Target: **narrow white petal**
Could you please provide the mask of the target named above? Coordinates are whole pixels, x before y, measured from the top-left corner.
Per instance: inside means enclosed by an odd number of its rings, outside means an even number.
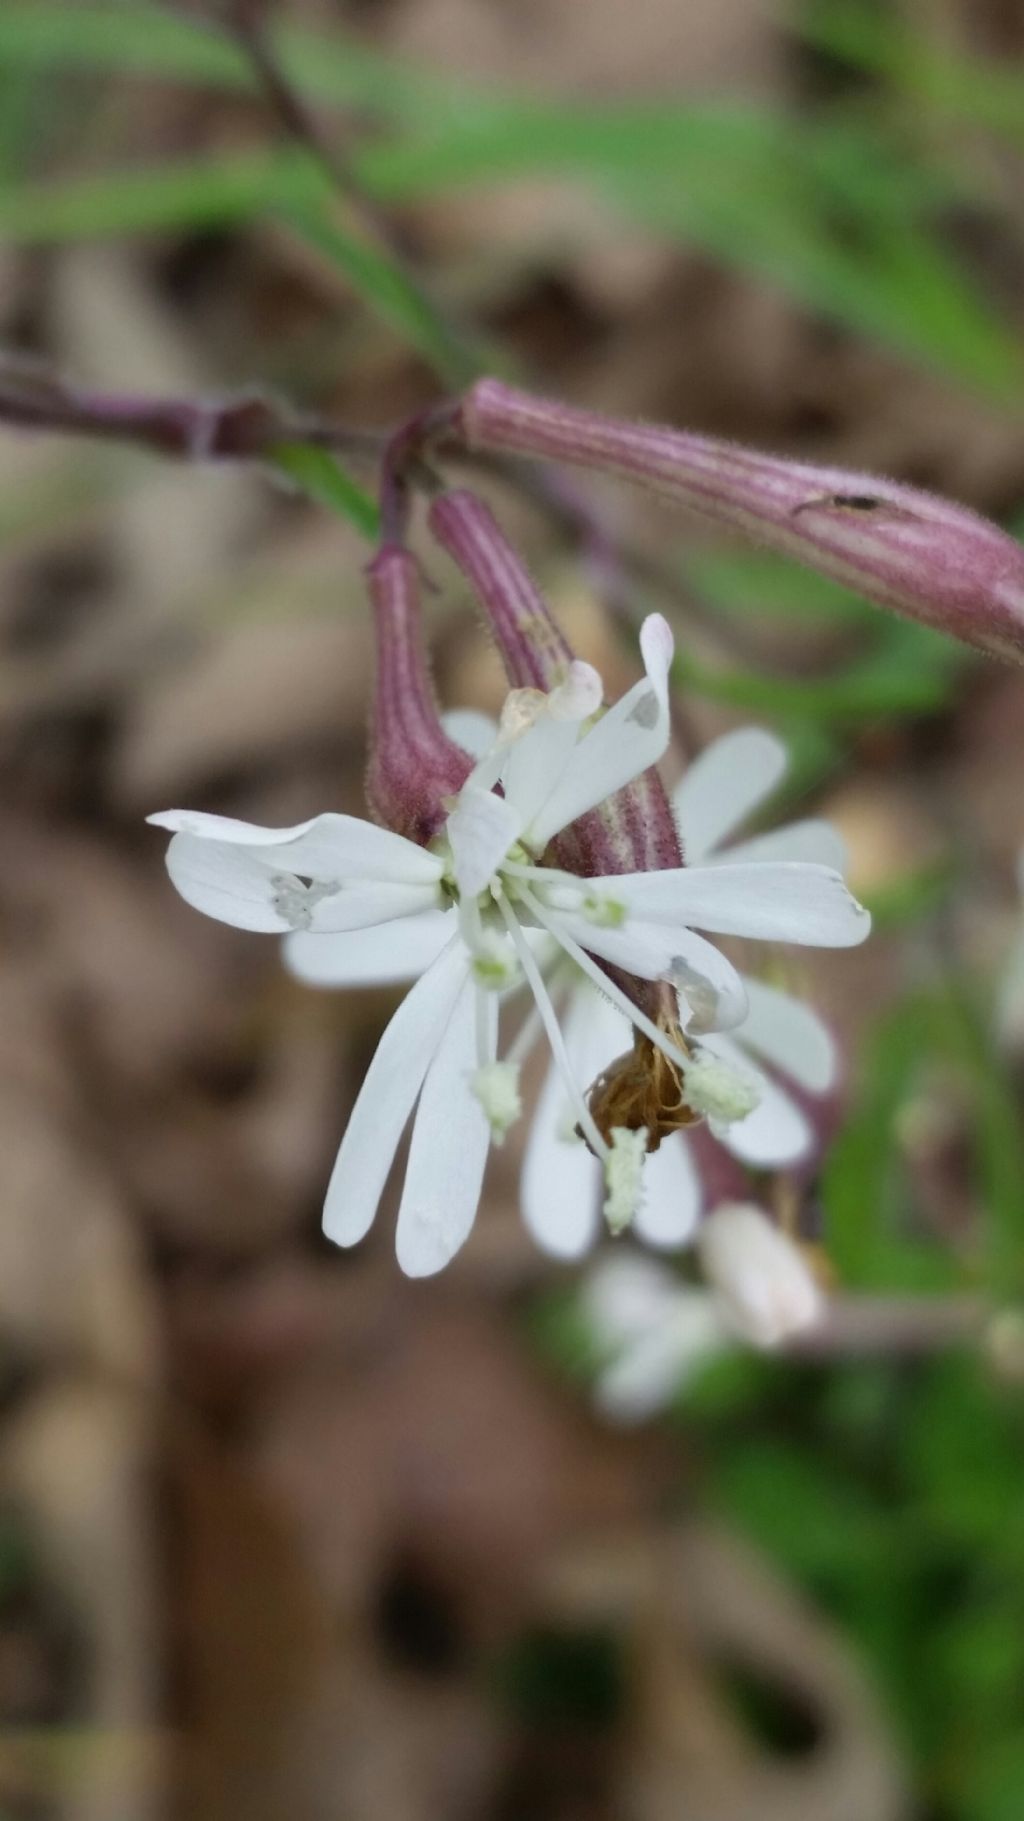
[[[504,799],[470,782],[460,791],[456,809],[448,816],[447,833],[452,852],[454,873],[460,893],[465,897],[474,897],[484,890],[522,828],[521,818],[515,808]]]
[[[456,1000],[467,979],[469,960],[462,943],[454,939],[412,988],[388,1024],[368,1070],[341,1143],[328,1188],[323,1217],[324,1233],[338,1245],[349,1246],[362,1239],[372,1223],[400,1138],[431,1061],[446,1030]]]
[[[436,855],[399,835],[360,818],[328,812],[292,827],[275,829],[196,812],[173,810],[148,817],[149,822],[209,843],[246,848],[272,870],[284,870],[317,880],[359,878],[398,883],[428,883],[439,878],[444,867]]]
[[[272,873],[243,848],[182,833],[173,836],[166,854],[166,866],[172,882],[185,901],[204,914],[241,929],[258,932],[284,932],[292,926],[276,905]]]
[[[600,1373],[596,1385],[596,1400],[609,1418],[622,1423],[642,1422],[673,1402],[696,1370],[707,1360],[727,1347],[730,1337],[710,1295],[680,1286],[676,1294],[676,1306],[671,1316],[636,1339]]]
[[[540,1247],[554,1256],[568,1259],[580,1257],[591,1245],[598,1232],[602,1169],[581,1139],[567,1139],[564,1134],[569,1115],[565,1086],[558,1068],[550,1066],[529,1132],[521,1182],[522,1211],[525,1223]],[[584,986],[575,990],[563,1023],[566,1048],[574,1076],[584,1092],[611,1062],[631,1046],[631,1030],[626,1020],[595,992]]]
[[[672,1317],[681,1282],[670,1269],[629,1246],[600,1257],[583,1284],[582,1303],[584,1312],[602,1346],[621,1348]]]
[[[741,1161],[755,1168],[779,1168],[800,1162],[812,1149],[814,1137],[809,1121],[793,1100],[732,1040],[716,1036],[703,1039],[704,1046],[755,1083],[759,1096],[759,1103],[745,1118],[727,1123],[709,1120],[709,1128],[720,1143]]]
[[[581,1139],[561,1137],[557,1128],[565,1105],[565,1093],[557,1070],[550,1068],[529,1132],[521,1182],[521,1204],[524,1223],[539,1247],[553,1257],[576,1260],[589,1250],[598,1232],[602,1168]]]
[[[786,772],[789,759],[784,744],[774,735],[759,727],[737,729],[712,742],[689,766],[673,794],[673,805],[679,821],[685,858],[690,865],[704,860],[770,795]]]
[[[394,983],[415,979],[431,965],[457,930],[457,912],[432,910],[402,920],[400,927],[386,925],[354,930],[342,935],[291,932],[282,945],[284,964],[294,976],[310,985],[329,988]]]
[[[575,746],[546,803],[533,820],[525,835],[534,851],[539,854],[556,833],[657,762],[664,753],[669,739],[668,675],[673,653],[673,639],[667,623],[658,615],[650,615],[641,631],[641,649],[647,674],[645,680],[635,686],[597,722]]]
[[[474,709],[455,709],[442,714],[441,721],[444,733],[474,759],[480,759],[493,748],[498,734],[497,722],[492,717]]]
[[[436,884],[395,884],[361,883],[346,887],[315,902],[300,926],[313,932],[326,934],[360,930],[441,912],[441,895]],[[402,932],[394,931],[392,939],[398,945],[402,940]]]
[[[551,914],[551,928],[556,940],[561,929],[583,949],[642,979],[666,979],[676,986],[690,1014],[686,1027],[698,1033],[708,1029],[728,1029],[742,1022],[748,1010],[745,986],[735,967],[717,948],[686,928],[631,917],[618,929],[598,926],[584,918],[561,912]],[[612,880],[602,882],[613,887]]]
[[[475,1219],[490,1142],[490,1128],[482,1106],[470,1089],[470,1078],[479,1062],[476,1040],[477,992],[472,982],[465,983],[426,1076],[416,1113],[396,1233],[396,1252],[400,1268],[411,1277],[430,1276],[443,1268],[466,1241]],[[491,995],[485,1001],[488,1023],[486,1061],[494,1060],[497,1032],[496,1003]]]
[[[783,826],[778,829],[731,846],[709,863],[743,864],[768,861],[797,861],[820,865],[842,873],[846,871],[847,859],[845,844],[837,830],[825,819],[811,818]]]
[[[547,801],[564,772],[580,736],[579,724],[570,718],[555,718],[546,712],[509,748],[502,775],[505,798],[514,805],[521,818],[521,826],[526,830]]]
[[[837,1047],[829,1028],[810,1006],[780,989],[748,976],[745,980],[749,1003],[749,1014],[738,1034],[738,1039],[811,1093],[823,1094],[834,1086],[838,1076],[839,1061]]]
[[[796,1245],[753,1204],[722,1204],[701,1226],[698,1241],[702,1266],[716,1293],[723,1317],[734,1332],[757,1345],[771,1347],[819,1321],[824,1311],[824,1299],[809,1267]]]
[[[177,833],[184,833],[199,839],[245,846],[266,845],[289,841],[305,834],[314,826],[317,817],[289,827],[276,829],[210,813],[181,809],[172,810],[150,814],[146,819],[148,824]]]
[[[703,1190],[691,1149],[683,1133],[675,1133],[664,1139],[657,1151],[649,1155],[645,1163],[643,1200],[634,1221],[634,1230],[638,1236],[654,1247],[668,1250],[684,1246],[694,1235],[703,1200]]]
[[[590,883],[594,892],[614,892],[637,918],[684,924],[717,933],[815,946],[844,947],[860,944],[870,931],[870,914],[852,897],[840,876],[828,868],[791,861],[749,865],[716,864],[595,879]]]
[[[639,1421],[670,1401],[694,1366],[728,1341],[712,1297],[705,1291],[687,1287],[662,1266],[631,1251],[605,1257],[592,1272],[584,1286],[582,1305],[599,1345],[615,1354],[598,1379],[597,1400],[610,1416],[623,1421]]]

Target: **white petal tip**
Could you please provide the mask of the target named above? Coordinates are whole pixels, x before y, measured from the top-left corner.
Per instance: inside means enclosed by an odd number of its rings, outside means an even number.
[[[640,645],[645,664],[649,670],[667,671],[674,657],[674,635],[666,619],[660,614],[655,613],[646,617],[640,630]]]
[[[582,660],[574,660],[563,683],[550,692],[548,699],[548,711],[555,720],[581,721],[595,713],[602,703],[604,691],[603,680],[595,667]]]
[[[436,1275],[447,1266],[460,1247],[445,1244],[442,1233],[433,1229],[433,1223],[425,1221],[416,1225],[415,1232],[400,1231],[396,1241],[396,1257],[400,1268],[405,1276],[414,1279],[426,1278]]]

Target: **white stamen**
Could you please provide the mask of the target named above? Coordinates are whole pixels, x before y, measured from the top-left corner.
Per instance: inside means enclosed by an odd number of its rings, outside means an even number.
[[[567,932],[548,916],[545,909],[525,885],[521,891],[522,901],[536,918],[607,998],[679,1068],[685,1071],[691,1059],[659,1029],[628,997]]]
[[[492,1061],[479,1068],[470,1078],[470,1088],[482,1107],[491,1129],[493,1142],[498,1148],[502,1145],[507,1132],[522,1114],[522,1104],[518,1088],[519,1070],[517,1065],[506,1062]]]
[[[496,900],[509,932],[541,1016],[555,1063],[558,1067],[571,1102],[576,1110],[578,1121],[594,1154],[604,1163],[610,1153],[594,1121],[581,1090],[576,1082],[556,1012],[528,943],[504,895],[499,893]]]
[[[494,993],[478,986],[475,992],[475,1037],[478,1068],[483,1069],[491,1065],[496,1048],[497,1028],[497,1003]]]
[[[737,1071],[720,1058],[704,1050],[689,1063],[683,1073],[687,1103],[694,1111],[729,1124],[747,1117],[760,1102],[759,1090],[751,1078]]]
[[[643,1167],[647,1151],[647,1128],[633,1129],[615,1126],[611,1132],[611,1148],[604,1162],[604,1173],[607,1195],[602,1209],[610,1231],[619,1235],[631,1225],[641,1198]]]

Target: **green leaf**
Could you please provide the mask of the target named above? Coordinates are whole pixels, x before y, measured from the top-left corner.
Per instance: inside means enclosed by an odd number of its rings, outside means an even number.
[[[904,927],[919,922],[934,912],[947,900],[955,882],[955,874],[948,862],[940,861],[896,876],[874,891],[860,894],[865,907],[871,912],[874,931]]]
[[[926,104],[917,117],[927,122],[928,113],[943,114],[1002,135],[1017,145],[1024,143],[1024,78],[1014,64],[979,60],[961,51],[953,52],[912,29],[893,9],[861,4],[861,0],[823,0],[821,4],[804,9],[799,26],[802,37],[863,70],[886,77],[898,91]]]
[[[325,253],[344,274],[367,303],[411,346],[421,351],[442,378],[456,388],[471,382],[485,367],[483,351],[476,355],[450,326],[422,289],[407,277],[384,250],[375,246],[362,231],[345,228],[331,211],[328,202],[318,209],[314,203],[291,199],[283,210],[292,227],[305,239]]]
[[[402,202],[466,185],[494,187],[533,174],[576,177],[598,187],[614,205],[662,231],[771,278],[811,307],[983,390],[1012,409],[1021,394],[1024,364],[1014,338],[921,218],[935,185],[870,141],[737,104],[587,104],[537,102],[444,85],[442,79],[370,56],[344,39],[301,48],[284,39],[295,80],[324,90],[326,69],[345,72],[345,101],[370,105],[392,124],[389,138],[362,146],[350,160],[360,184],[384,202]],[[239,220],[292,204],[305,231],[324,239],[323,217],[302,207],[309,195],[292,150],[268,157],[214,157],[177,169],[0,189],[0,231],[24,242]],[[122,69],[142,63],[237,78],[238,60],[202,35],[159,26],[147,48],[138,9],[71,9],[66,42],[54,23],[62,9],[45,9],[35,24],[17,7],[10,21],[0,18],[0,56],[107,59]],[[394,277],[376,268],[361,277],[422,347],[427,326]]]
[[[97,74],[112,74],[233,89],[257,86],[249,61],[222,35],[148,0],[113,0],[107,4],[48,4],[45,0],[5,0],[0,12],[0,65],[47,71],[58,69]],[[458,85],[443,76],[377,53],[353,35],[316,33],[289,28],[275,35],[285,74],[312,99],[346,109],[369,109],[380,116],[428,120],[459,93]]]
[[[283,151],[258,152],[206,158],[94,176],[16,184],[0,182],[0,236],[15,244],[42,245],[151,232],[218,228],[254,218],[263,213],[308,203],[311,179],[307,154],[290,148]]]
[[[957,1282],[956,1264],[936,1247],[911,1237],[907,1187],[899,1145],[899,1116],[936,1049],[935,1018],[929,998],[906,998],[874,1028],[861,1063],[859,1089],[852,1113],[826,1159],[822,1188],[827,1221],[826,1242],[845,1288],[925,1292],[950,1287]]]
[[[306,444],[281,445],[274,451],[273,462],[282,474],[309,496],[350,522],[368,540],[373,541],[379,536],[379,516],[377,507],[369,495],[349,477],[333,455],[326,451]]]
[[[868,654],[823,677],[795,679],[753,671],[715,669],[686,653],[677,655],[672,671],[675,683],[713,699],[757,714],[854,727],[888,717],[936,712],[948,702],[954,677],[968,656],[964,649],[924,629],[895,620],[885,622]]]
[[[680,569],[710,605],[738,616],[802,620],[832,621],[841,626],[872,623],[875,611],[862,596],[783,557],[757,550],[733,549],[688,550]]]

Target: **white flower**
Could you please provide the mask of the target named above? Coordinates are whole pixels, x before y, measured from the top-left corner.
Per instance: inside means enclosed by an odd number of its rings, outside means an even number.
[[[582,1288],[581,1310],[603,1359],[595,1384],[595,1399],[605,1414],[620,1422],[640,1422],[670,1404],[702,1365],[739,1342],[768,1351],[821,1320],[825,1310],[825,1299],[799,1249],[753,1204],[721,1204],[701,1225],[697,1248],[708,1288],[682,1282],[667,1267],[632,1251],[602,1258],[591,1270]]]
[[[272,830],[214,816],[172,811],[149,819],[175,832],[166,858],[171,879],[189,903],[215,917],[249,930],[288,932],[287,960],[298,976],[322,986],[412,979],[411,989],[386,1029],[357,1099],[335,1163],[325,1205],[324,1229],[338,1244],[351,1245],[366,1235],[404,1128],[416,1108],[397,1231],[398,1262],[412,1276],[439,1270],[465,1241],[474,1219],[492,1129],[500,995],[517,977],[526,976],[575,1120],[603,1166],[613,1160],[583,1097],[588,1080],[574,1069],[534,948],[546,936],[684,1073],[693,1059],[644,1016],[603,972],[595,955],[642,979],[677,981],[728,1024],[744,1014],[747,995],[731,963],[690,927],[842,946],[863,940],[869,921],[830,866],[765,860],[584,881],[535,864],[555,835],[659,760],[669,739],[668,678],[673,642],[665,620],[651,615],[640,633],[646,677],[605,713],[589,718],[601,695],[600,680],[588,665],[573,664],[567,682],[546,698],[533,691],[512,693],[496,746],[475,765],[431,850],[351,816],[325,814],[290,829]]]
[[[747,1006],[745,1019],[734,1031],[703,1036],[704,1063],[686,1082],[691,1105],[703,1102],[712,1134],[741,1162],[761,1169],[797,1163],[813,1149],[813,1131],[804,1111],[775,1079],[776,1072],[809,1094],[825,1095],[837,1082],[838,1060],[832,1036],[813,1010],[778,988],[747,976],[743,981]],[[814,819],[796,823],[721,850],[734,830],[775,788],[787,768],[786,748],[768,731],[752,728],[729,733],[712,744],[687,770],[673,797],[688,868],[699,881],[697,892],[741,874],[747,882],[746,921],[751,933],[782,876],[802,877],[809,868],[838,879],[845,860],[841,842],[828,823]],[[552,1070],[543,1088],[528,1141],[522,1181],[523,1216],[540,1246],[560,1257],[578,1257],[589,1248],[599,1231],[600,1178],[593,1160],[581,1142],[572,1142],[560,1077]],[[638,1236],[659,1249],[685,1245],[694,1235],[705,1194],[686,1133],[668,1135],[645,1163],[643,1199],[633,1223]],[[606,997],[577,976],[564,1022],[566,1047],[577,1078],[594,1079],[623,1051],[630,1037],[626,1021]],[[729,1099],[743,1078],[757,1089],[758,1105],[746,1115]],[[789,929],[789,940],[815,941],[817,913],[807,904],[807,924],[800,934],[798,914]],[[648,874],[654,891],[674,875]],[[711,1073],[716,1062],[729,1071],[720,1082]],[[719,914],[714,927],[723,930],[728,918]],[[734,1114],[728,1124],[714,1112]]]
[[[603,1259],[591,1271],[582,1289],[581,1310],[604,1360],[595,1382],[595,1398],[600,1408],[616,1422],[641,1422],[669,1404],[699,1367],[725,1349],[733,1339],[708,1291],[681,1283],[667,1268],[633,1252]]]
[[[824,1297],[804,1257],[794,1243],[754,1204],[722,1204],[700,1224],[696,1242],[703,1273],[715,1292],[723,1318],[736,1335],[767,1349],[815,1324],[824,1315]]]

